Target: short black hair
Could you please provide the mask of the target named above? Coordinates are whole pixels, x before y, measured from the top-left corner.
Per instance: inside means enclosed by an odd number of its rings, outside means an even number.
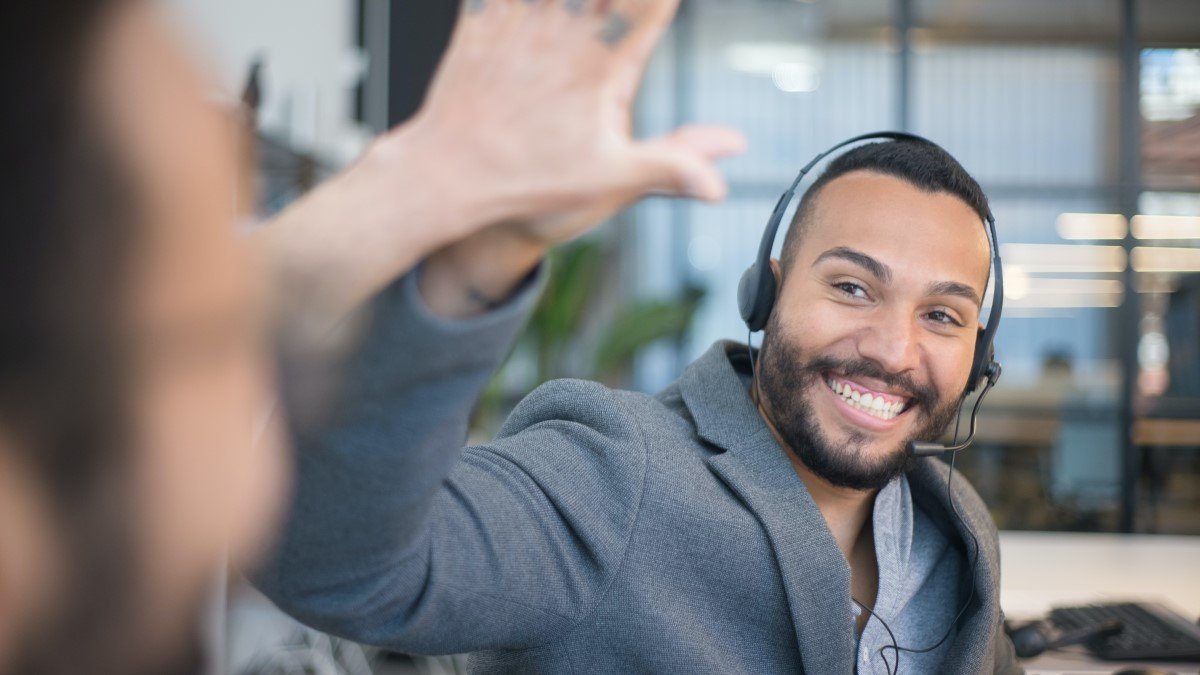
[[[984,221],[990,216],[990,210],[987,198],[977,181],[946,151],[934,143],[913,139],[902,139],[859,146],[835,158],[802,197],[783,244],[782,259],[784,271],[789,269],[805,230],[809,224],[816,200],[823,188],[832,181],[851,172],[866,171],[896,177],[928,193],[948,193],[960,198]]]
[[[96,121],[84,92],[88,51],[118,0],[48,0],[19,4],[6,19],[0,47],[0,85],[13,96],[0,121],[0,197],[4,225],[0,229],[0,425],[24,451],[31,469],[50,485],[53,497],[68,500],[82,492],[73,481],[85,479],[91,462],[107,462],[88,450],[100,443],[101,427],[110,427],[115,380],[111,371],[119,361],[115,353],[134,215],[127,172]]]

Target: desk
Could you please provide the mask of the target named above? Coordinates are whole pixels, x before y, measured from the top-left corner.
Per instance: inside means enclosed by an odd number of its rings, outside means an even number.
[[[1016,621],[1040,617],[1054,606],[1098,601],[1134,599],[1160,601],[1193,620],[1200,614],[1200,537],[1141,535],[1021,532],[1001,532],[1000,537],[1002,586],[1001,603],[1007,615]],[[1134,665],[1092,660],[1079,650],[1050,653],[1024,663],[1030,675],[1110,673]],[[1200,664],[1144,664],[1179,673],[1200,674]]]
[[[1135,445],[1142,446],[1181,447],[1194,447],[1200,444],[1200,420],[1186,419],[1160,419],[1145,418],[1135,421],[1132,433]]]
[[[1058,439],[1063,421],[1058,411],[1041,411],[1031,412],[992,409],[981,412],[978,418],[977,441],[1009,445],[1052,446]],[[1139,418],[1134,423],[1132,438],[1136,446],[1177,447],[1200,447],[1200,420],[1184,419]]]

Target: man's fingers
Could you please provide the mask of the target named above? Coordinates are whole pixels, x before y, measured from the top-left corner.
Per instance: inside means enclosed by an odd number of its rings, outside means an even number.
[[[656,140],[678,147],[688,149],[710,160],[715,160],[745,152],[747,144],[745,137],[740,131],[731,127],[719,125],[692,124],[682,126],[673,132]]]
[[[493,34],[498,30],[507,30],[507,26],[520,17],[521,3],[516,0],[462,0],[461,8],[456,26],[456,39],[485,40],[488,34]]]
[[[618,56],[614,72],[614,91],[620,101],[630,104],[639,87],[651,55],[673,18],[678,5],[678,0],[622,0],[615,2],[600,36]],[[620,34],[620,41],[611,40]]]
[[[500,8],[509,5],[532,5],[551,4],[560,0],[462,0],[463,9],[469,12],[482,12],[491,7]]]
[[[463,14],[467,16],[491,13],[503,12],[507,10],[509,5],[519,4],[519,0],[462,0],[461,4]]]
[[[669,24],[678,8],[680,0],[608,0],[602,9],[609,13],[621,14],[640,29],[660,29]]]
[[[700,125],[692,125],[683,127],[666,136],[641,143],[635,150],[636,169],[629,174],[637,184],[633,187],[641,194],[653,192],[697,198],[707,201],[719,201],[726,196],[728,189],[727,183],[715,165],[717,159],[744,152],[746,144],[742,133],[727,127]]]
[[[601,39],[612,46],[628,53],[639,59],[645,59],[657,43],[662,34],[671,23],[679,4],[679,0],[612,0],[603,18],[604,27],[601,31]]]
[[[590,11],[595,11],[595,5],[597,0],[555,0],[553,1],[562,4],[569,13],[577,15],[583,14]]]
[[[680,0],[461,0],[463,9],[459,24],[460,32],[472,33],[472,38],[490,42],[486,33],[494,33],[508,19],[517,19],[518,23],[531,21],[542,29],[563,37],[578,31],[589,33],[595,42],[604,45],[612,55],[620,54],[622,60],[645,61],[671,20]]]

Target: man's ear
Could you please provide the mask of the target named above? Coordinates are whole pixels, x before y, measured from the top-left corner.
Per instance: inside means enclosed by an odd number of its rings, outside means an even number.
[[[775,299],[778,300],[782,288],[783,276],[780,260],[776,258],[771,258],[770,263],[771,271],[775,278]]]

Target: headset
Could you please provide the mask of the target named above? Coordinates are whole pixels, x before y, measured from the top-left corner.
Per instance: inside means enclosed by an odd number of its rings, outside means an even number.
[[[760,331],[766,326],[776,300],[777,282],[770,265],[771,255],[781,222],[802,180],[822,160],[843,147],[869,140],[879,139],[897,142],[917,142],[941,149],[936,143],[917,135],[903,132],[885,131],[862,134],[845,140],[816,156],[802,168],[790,186],[779,199],[765,228],[755,262],[742,274],[737,293],[740,315],[751,333]],[[984,387],[972,411],[969,434],[964,443],[952,445],[923,441],[914,441],[908,444],[908,452],[915,456],[930,456],[949,451],[959,451],[969,446],[975,434],[977,410],[986,394],[999,378],[1002,371],[1001,364],[995,360],[994,339],[999,327],[1003,303],[1003,272],[994,218],[989,208],[985,217],[994,281],[992,305],[986,325],[978,330],[972,363],[963,399],[978,389]]]

